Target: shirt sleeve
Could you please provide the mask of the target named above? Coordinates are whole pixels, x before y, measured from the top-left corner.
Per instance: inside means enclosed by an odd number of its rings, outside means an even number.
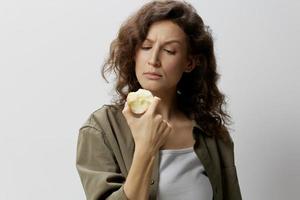
[[[120,170],[113,153],[110,148],[109,144],[108,144],[102,131],[93,127],[89,126],[83,126],[79,131],[78,139],[77,144],[76,167],[80,177],[86,196],[87,200],[96,200],[100,199],[113,200],[128,200],[125,194],[123,187],[125,181],[125,177],[121,174]]]

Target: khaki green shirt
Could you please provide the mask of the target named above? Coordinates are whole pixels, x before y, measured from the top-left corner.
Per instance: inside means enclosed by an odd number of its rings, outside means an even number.
[[[111,105],[104,105],[90,115],[88,119],[79,130],[77,149],[76,165],[86,196],[88,200],[104,199],[113,200],[128,200],[122,188],[127,176],[132,162],[134,151],[134,141],[128,124],[120,109]],[[238,200],[242,199],[234,160],[234,147],[232,139],[226,143],[221,140],[202,131],[196,123],[193,129],[193,136],[195,140],[194,150],[198,157],[202,162],[213,189],[213,200]],[[149,200],[155,200],[158,188],[159,166],[159,151],[155,160],[151,183],[149,186],[150,195]]]

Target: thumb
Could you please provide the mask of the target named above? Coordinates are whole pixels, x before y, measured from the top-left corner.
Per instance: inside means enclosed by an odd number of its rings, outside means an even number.
[[[130,113],[130,109],[126,100],[124,107],[122,111],[123,115],[126,116]]]
[[[159,97],[155,96],[149,107],[146,112],[152,114],[154,114],[156,109],[158,105],[161,100]]]

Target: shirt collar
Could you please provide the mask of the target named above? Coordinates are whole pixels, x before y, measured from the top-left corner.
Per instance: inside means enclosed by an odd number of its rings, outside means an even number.
[[[193,121],[193,134],[194,138],[197,138],[199,134],[206,134],[208,136],[212,136],[212,134],[206,131],[204,131],[202,127],[194,120]]]

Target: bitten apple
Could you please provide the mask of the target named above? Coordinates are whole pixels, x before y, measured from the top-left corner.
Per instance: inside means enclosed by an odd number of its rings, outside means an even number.
[[[152,94],[149,90],[141,89],[137,90],[139,91],[134,92],[130,92],[127,97],[127,102],[128,106],[133,113],[138,114],[143,114],[148,108],[153,100],[154,96]]]

